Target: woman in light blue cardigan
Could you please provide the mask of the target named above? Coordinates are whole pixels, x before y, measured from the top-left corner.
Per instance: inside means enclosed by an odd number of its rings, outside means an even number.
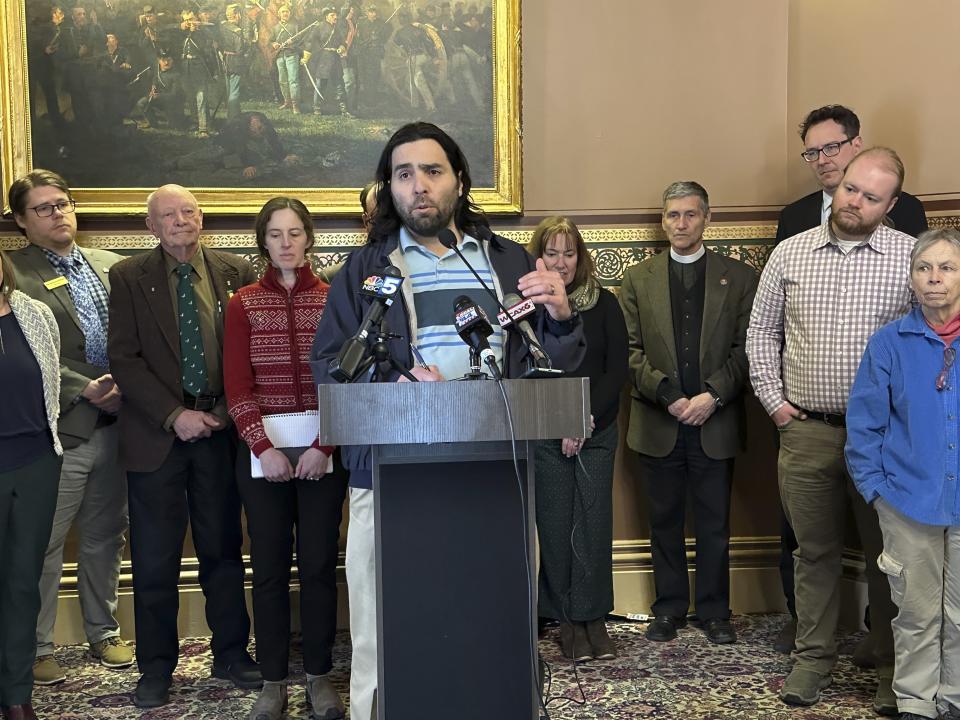
[[[849,471],[859,491],[878,513],[885,544],[877,565],[888,577],[893,599],[900,611],[893,622],[896,661],[893,685],[902,719],[939,718],[960,720],[960,462],[960,378],[956,361],[960,338],[960,233],[951,228],[927,231],[919,237],[911,257],[911,284],[920,305],[902,318],[879,329],[869,342],[851,392],[846,418],[848,434],[845,452]]]
[[[62,451],[57,435],[60,383],[60,341],[58,327],[49,307],[16,290],[10,261],[0,252],[0,388],[4,401],[0,416],[0,668],[0,710],[4,718],[36,719],[31,703],[37,620],[40,607],[39,581],[56,506]]]

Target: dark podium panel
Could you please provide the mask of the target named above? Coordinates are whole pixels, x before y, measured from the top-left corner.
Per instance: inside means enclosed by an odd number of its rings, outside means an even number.
[[[538,718],[536,635],[536,603],[533,447],[532,440],[589,435],[589,387],[586,378],[504,381],[512,412],[516,443],[510,443],[510,428],[500,391],[494,381],[319,386],[321,444],[373,444],[378,606],[378,716],[380,720],[476,719],[527,720]]]

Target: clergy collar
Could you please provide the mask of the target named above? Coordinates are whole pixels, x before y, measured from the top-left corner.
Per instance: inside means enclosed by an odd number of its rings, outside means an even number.
[[[706,252],[705,246],[702,243],[698,251],[691,255],[680,255],[675,252],[671,246],[670,251],[670,258],[675,261],[682,264],[690,264],[695,262],[704,256]]]

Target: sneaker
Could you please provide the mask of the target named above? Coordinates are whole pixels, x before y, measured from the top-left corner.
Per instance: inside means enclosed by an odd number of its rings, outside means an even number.
[[[307,678],[306,689],[306,703],[310,720],[339,720],[345,717],[346,707],[327,676],[315,676]]]
[[[90,654],[92,658],[99,660],[101,665],[110,669],[117,669],[129,667],[133,662],[133,651],[131,647],[118,637],[113,636],[90,644]]]
[[[34,684],[42,686],[51,686],[64,682],[66,678],[65,673],[53,655],[51,654],[37,657],[34,662],[33,669]]]
[[[899,714],[896,695],[892,687],[892,675],[884,673],[878,676],[878,683],[873,702],[873,708],[876,713],[883,716],[896,716]]]
[[[287,683],[265,681],[258,697],[246,720],[279,720],[287,712],[288,704]]]
[[[823,675],[812,670],[794,667],[786,679],[780,692],[780,699],[784,702],[791,705],[809,706],[817,703],[820,699],[821,690],[827,688],[833,682],[830,674]]]

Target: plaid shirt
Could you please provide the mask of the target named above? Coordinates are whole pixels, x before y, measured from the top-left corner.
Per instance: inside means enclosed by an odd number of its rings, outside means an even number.
[[[752,310],[746,346],[753,389],[770,415],[787,401],[808,411],[844,414],[852,384],[867,341],[877,329],[909,311],[911,298],[909,259],[915,238],[882,225],[864,241],[844,255],[827,223],[797,235],[775,247],[763,271]]]
[[[99,277],[83,256],[75,243],[67,257],[72,259],[76,266],[83,275],[87,286],[90,290],[93,301],[104,329],[108,327],[109,309],[109,294]],[[45,248],[41,248],[50,263],[59,274],[64,275],[64,269],[61,256]],[[68,285],[68,291],[73,289]]]

